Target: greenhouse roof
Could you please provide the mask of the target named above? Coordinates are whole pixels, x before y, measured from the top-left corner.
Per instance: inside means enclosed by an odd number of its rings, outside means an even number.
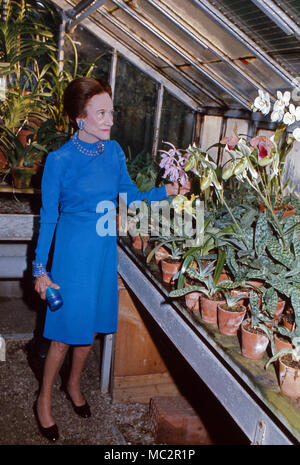
[[[80,1],[52,0],[65,11],[64,17],[68,22],[69,30],[80,22],[95,33],[98,37],[165,86],[171,92],[191,107],[199,110],[209,107],[224,109],[236,109],[249,108],[257,94],[258,89],[266,90],[275,98],[277,89],[293,91],[300,80],[300,0],[216,0],[212,1],[204,0],[87,0]]]

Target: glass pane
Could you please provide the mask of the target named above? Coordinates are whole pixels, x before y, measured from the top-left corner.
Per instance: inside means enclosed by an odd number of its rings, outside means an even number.
[[[156,85],[154,81],[144,73],[130,63],[123,56],[118,56],[118,60],[114,100],[114,104],[116,111],[116,115],[114,119],[114,125],[112,129],[111,137],[119,142],[127,157],[130,154],[133,158],[140,153],[152,153],[153,129],[156,101]]]
[[[110,63],[111,57],[111,49],[101,40],[85,28],[79,25],[72,34],[72,39],[76,44],[78,55],[78,75],[85,75],[90,65],[96,60],[96,66],[91,76],[108,80],[109,78]],[[74,50],[70,41],[66,36],[64,49],[65,53],[65,58],[64,67],[73,74],[74,66]]]
[[[194,120],[194,115],[193,111],[165,90],[164,95],[161,118],[160,131],[158,145],[158,149],[166,149],[166,145],[162,142],[170,142],[178,148],[183,149],[187,148],[190,143],[192,143]]]

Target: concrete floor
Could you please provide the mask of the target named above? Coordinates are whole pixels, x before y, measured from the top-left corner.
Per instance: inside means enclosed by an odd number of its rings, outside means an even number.
[[[34,340],[39,339],[39,335],[43,312],[39,302],[18,298],[0,297],[0,332],[6,340],[6,362],[0,362],[0,445],[48,445],[48,441],[40,436],[32,408],[39,386],[38,373],[29,355]],[[82,379],[82,390],[91,407],[92,417],[88,419],[81,419],[74,413],[71,405],[61,390],[61,377],[59,376],[54,386],[53,399],[53,415],[60,431],[60,438],[57,444],[68,445],[158,445],[151,430],[149,411],[149,404],[124,404],[112,403],[110,394],[100,394],[100,351],[97,339],[94,348],[90,353]],[[182,363],[181,376],[181,383],[185,390],[184,395],[197,406],[199,414],[215,445],[248,445],[249,442],[224,409],[187,364],[180,360],[179,353],[177,363]]]
[[[38,318],[37,311],[21,299],[0,297],[0,323],[1,333],[6,341],[6,362],[0,362],[0,445],[47,445],[48,441],[40,436],[33,413],[32,408],[39,385],[38,379],[30,366],[28,355],[29,344],[32,340]],[[70,402],[65,399],[64,393],[60,390],[61,378],[55,383],[53,397],[53,414],[58,425],[60,433],[58,444],[69,445],[110,445],[141,444],[145,445],[156,444],[150,430],[149,417],[149,405],[143,404],[112,404],[109,394],[101,395],[99,388],[99,362],[97,351],[92,350],[89,356],[82,380],[82,389],[91,407],[92,417],[88,419],[81,419],[74,413]]]

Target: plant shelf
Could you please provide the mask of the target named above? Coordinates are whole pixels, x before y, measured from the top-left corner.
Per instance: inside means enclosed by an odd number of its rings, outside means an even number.
[[[238,337],[230,337],[222,335],[216,327],[206,324],[201,320],[199,312],[191,311],[185,308],[182,300],[168,298],[169,291],[174,288],[161,282],[159,267],[154,263],[146,264],[146,258],[141,251],[133,250],[127,237],[118,237],[118,272],[162,329],[190,365],[223,405],[252,443],[261,443],[271,445],[300,444],[300,399],[291,399],[281,394],[274,364],[266,371],[264,367],[268,359],[267,353],[261,360],[251,360],[242,356]]]

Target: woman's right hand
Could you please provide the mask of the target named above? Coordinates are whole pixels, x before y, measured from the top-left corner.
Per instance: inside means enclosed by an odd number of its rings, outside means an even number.
[[[35,290],[40,296],[43,300],[46,300],[46,293],[47,287],[50,287],[55,289],[59,289],[61,287],[55,283],[52,282],[48,275],[44,275],[46,276],[43,276],[35,278]]]

